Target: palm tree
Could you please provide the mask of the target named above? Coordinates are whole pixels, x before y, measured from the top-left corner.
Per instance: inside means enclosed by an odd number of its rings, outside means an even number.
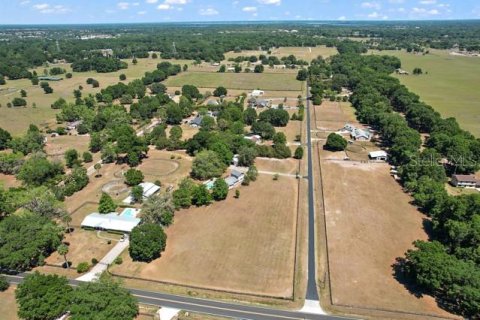
[[[66,225],[67,234],[68,233],[72,232],[71,231],[70,222],[72,221],[72,217],[68,214],[66,214],[62,216],[62,223],[63,221]]]
[[[67,268],[69,267],[69,263],[67,259],[67,255],[69,251],[69,247],[66,245],[62,243],[57,249],[57,252],[64,257],[65,262],[64,264],[66,267]]]

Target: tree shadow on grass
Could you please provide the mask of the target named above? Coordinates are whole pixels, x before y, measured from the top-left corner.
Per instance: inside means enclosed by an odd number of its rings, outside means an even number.
[[[408,274],[406,266],[406,259],[402,257],[397,257],[395,263],[391,266],[393,271],[393,275],[395,279],[407,289],[413,295],[418,298],[423,298],[423,291],[411,278]]]

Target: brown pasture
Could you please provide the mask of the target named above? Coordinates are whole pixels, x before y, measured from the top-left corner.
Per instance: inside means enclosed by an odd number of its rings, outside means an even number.
[[[149,263],[132,262],[126,251],[123,255],[124,264],[112,268],[112,272],[119,274],[169,282],[182,285],[252,294],[288,297],[292,295],[294,268],[295,238],[297,201],[297,181],[293,179],[284,179],[274,182],[270,176],[259,176],[258,180],[247,187],[239,187],[241,194],[240,199],[235,199],[231,190],[227,200],[215,203],[207,207],[192,208],[178,212],[175,217],[175,223],[167,229],[168,240],[166,250],[159,259]]]

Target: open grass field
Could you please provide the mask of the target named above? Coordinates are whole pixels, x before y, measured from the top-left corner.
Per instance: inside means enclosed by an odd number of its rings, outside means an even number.
[[[478,123],[480,119],[480,90],[478,89],[480,81],[480,58],[476,57],[466,57],[450,55],[448,51],[430,50],[430,54],[424,56],[420,55],[410,54],[404,51],[391,51],[373,52],[376,54],[384,54],[396,56],[402,60],[402,68],[410,72],[416,67],[422,68],[424,73],[429,73],[418,76],[411,75],[407,76],[395,75],[405,85],[412,91],[420,96],[420,98],[441,113],[443,117],[455,117],[463,128],[471,132],[478,137],[480,137],[480,127]]]
[[[0,314],[2,319],[9,320],[17,320],[21,319],[17,316],[17,306],[14,293],[16,287],[14,286],[10,286],[9,289],[4,292],[0,292]]]
[[[272,49],[270,55],[276,56],[280,58],[291,55],[295,55],[297,59],[301,59],[305,60],[309,62],[316,58],[320,55],[324,58],[327,58],[338,53],[337,49],[333,47],[329,48],[325,46],[318,46],[316,47],[281,47]],[[240,56],[249,56],[253,55],[258,56],[262,54],[269,56],[268,55],[267,51],[255,50],[245,50],[239,53],[237,53],[232,51],[225,54],[226,59],[233,58]]]
[[[296,80],[295,74],[282,74],[264,73],[260,74],[250,73],[219,73],[197,72],[188,72],[186,73],[182,73],[166,80],[165,83],[168,87],[180,87],[186,84],[194,85],[198,87],[214,89],[219,86],[223,86],[229,89],[249,90],[258,89],[274,91],[300,91],[302,88],[302,83]]]
[[[70,149],[74,149],[78,151],[81,159],[83,152],[88,151],[90,141],[90,137],[86,135],[82,136],[74,135],[65,135],[63,136],[52,137],[48,136],[47,138],[47,142],[45,146],[45,152],[50,158],[63,161],[65,152]],[[92,163],[85,165],[89,166],[93,164]]]
[[[123,255],[123,264],[110,268],[113,273],[212,289],[285,297],[291,296],[293,284],[297,198],[297,181],[293,179],[283,179],[275,183],[270,176],[259,176],[258,180],[247,187],[239,187],[241,194],[240,199],[235,199],[231,190],[227,200],[215,203],[207,207],[198,208],[194,207],[176,213],[174,224],[167,229],[168,240],[166,250],[160,258],[148,264],[133,262],[126,251]]]
[[[83,95],[94,94],[110,85],[115,84],[119,82],[119,75],[124,73],[127,77],[126,83],[143,76],[145,72],[155,70],[158,63],[163,60],[157,59],[138,59],[137,65],[132,65],[130,60],[125,60],[129,65],[128,69],[120,70],[116,72],[109,73],[85,72],[73,72],[73,77],[70,79],[64,79],[57,82],[51,80],[50,85],[55,91],[51,94],[45,94],[43,90],[38,86],[33,86],[30,80],[26,79],[8,81],[1,89],[12,89],[0,91],[0,104],[3,106],[0,109],[0,127],[5,129],[16,135],[23,133],[31,123],[44,127],[48,125],[55,129],[55,114],[59,111],[51,109],[50,105],[60,97],[72,102],[74,101],[73,90],[78,89],[79,85],[83,86]],[[28,95],[26,99],[28,104],[26,108],[7,108],[6,104],[16,97],[20,97],[20,89],[26,90]],[[93,78],[99,81],[100,87],[95,89],[85,83],[88,78]],[[56,66],[64,68],[67,72],[71,72],[70,64],[61,64],[55,65],[51,64],[49,68]],[[177,64],[191,64],[190,60],[167,60],[172,63]],[[34,69],[41,76],[45,68],[40,68]],[[33,103],[36,103],[36,108],[31,107]]]

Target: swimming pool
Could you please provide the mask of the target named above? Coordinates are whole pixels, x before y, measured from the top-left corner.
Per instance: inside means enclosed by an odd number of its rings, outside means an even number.
[[[138,213],[139,213],[139,210],[132,208],[127,208],[123,210],[123,211],[120,215],[120,216],[132,218],[136,218]]]

